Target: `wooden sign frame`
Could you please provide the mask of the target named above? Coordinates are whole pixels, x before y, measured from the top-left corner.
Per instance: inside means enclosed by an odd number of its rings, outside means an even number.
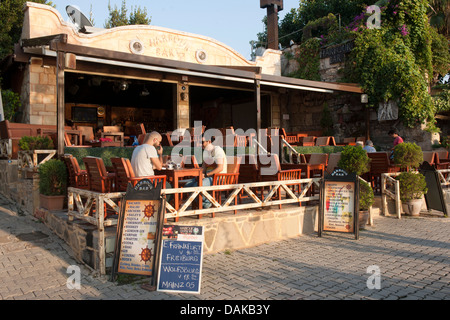
[[[184,225],[164,225],[163,231],[158,269],[158,277],[157,290],[165,292],[192,293],[199,294],[201,287],[201,279],[203,260],[204,227],[194,225],[190,226]]]
[[[159,256],[159,245],[161,237],[161,231],[164,219],[165,203],[165,198],[161,198],[161,193],[162,183],[154,185],[149,179],[142,179],[133,187],[129,182],[126,194],[122,202],[118,220],[113,265],[111,275],[111,281],[114,281],[116,274],[128,274],[146,276],[152,277],[152,285],[156,284],[157,270],[157,260]]]
[[[321,237],[324,232],[354,233],[356,241],[359,239],[359,178],[355,173],[348,174],[345,170],[339,169],[335,169],[332,173],[325,176],[321,181],[319,210],[318,221],[318,236]]]
[[[443,212],[445,217],[448,217],[447,207],[444,196],[443,191],[440,180],[439,175],[435,167],[431,165],[425,160],[420,167],[418,172],[425,176],[428,192],[424,196],[426,203],[428,209],[432,209]]]

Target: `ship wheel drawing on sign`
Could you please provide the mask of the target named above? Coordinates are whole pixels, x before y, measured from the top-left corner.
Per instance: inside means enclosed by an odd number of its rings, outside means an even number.
[[[148,245],[146,248],[142,248],[142,251],[140,255],[141,257],[141,261],[145,261],[143,262],[145,263],[151,259],[152,255],[152,250],[148,248]]]
[[[149,219],[149,220],[154,216],[155,212],[155,206],[152,204],[148,204],[150,205],[145,205],[145,207],[143,211],[144,215],[144,217]]]

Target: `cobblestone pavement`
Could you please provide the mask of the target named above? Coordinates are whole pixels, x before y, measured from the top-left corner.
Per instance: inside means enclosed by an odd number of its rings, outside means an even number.
[[[355,240],[353,236],[339,233],[325,233],[321,239],[315,235],[307,235],[288,240],[273,242],[247,249],[204,255],[201,294],[174,294],[144,291],[139,282],[119,285],[111,282],[84,266],[77,263],[69,254],[70,250],[65,243],[34,218],[17,211],[14,205],[0,196],[0,300],[30,299],[97,300],[185,299],[194,300],[250,300],[321,299],[346,300],[365,299],[377,300],[381,299],[450,300],[450,219],[433,217],[403,218],[378,217],[375,221],[375,225],[360,232],[360,240]],[[81,269],[81,289],[68,289],[67,281],[71,274],[66,272],[70,265],[78,265]],[[376,285],[376,274],[368,273],[368,266],[378,266],[380,273],[380,288],[369,289],[367,284]]]

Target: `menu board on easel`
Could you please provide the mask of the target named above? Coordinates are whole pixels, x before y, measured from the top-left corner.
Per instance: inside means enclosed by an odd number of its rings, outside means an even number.
[[[162,241],[160,262],[158,274],[159,278],[157,287],[157,291],[194,293],[200,293],[204,235],[202,226],[166,225],[164,225],[163,232]]]
[[[321,236],[323,231],[350,233],[354,233],[357,240],[359,236],[358,216],[359,204],[359,182],[358,177],[354,174],[347,174],[343,169],[336,169],[332,174],[325,177],[322,182],[320,199],[319,226],[319,236]]]
[[[129,186],[122,205],[118,223],[115,256],[114,272],[137,275],[152,276],[154,271],[156,243],[157,239],[159,222],[162,209],[162,201],[160,196],[161,190],[161,186],[155,186],[147,179],[141,181],[134,187]]]

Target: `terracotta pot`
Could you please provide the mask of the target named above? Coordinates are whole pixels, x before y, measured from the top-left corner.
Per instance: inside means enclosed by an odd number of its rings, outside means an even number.
[[[404,213],[408,215],[415,216],[419,216],[422,207],[423,201],[422,199],[412,199],[414,200],[402,201],[402,208]]]
[[[40,194],[40,207],[46,209],[50,211],[57,210],[62,210],[64,205],[65,195],[55,196],[48,196]]]
[[[366,226],[368,222],[369,216],[369,211],[367,210],[363,211],[359,211],[359,217],[358,221],[359,225],[359,229],[365,229]]]

